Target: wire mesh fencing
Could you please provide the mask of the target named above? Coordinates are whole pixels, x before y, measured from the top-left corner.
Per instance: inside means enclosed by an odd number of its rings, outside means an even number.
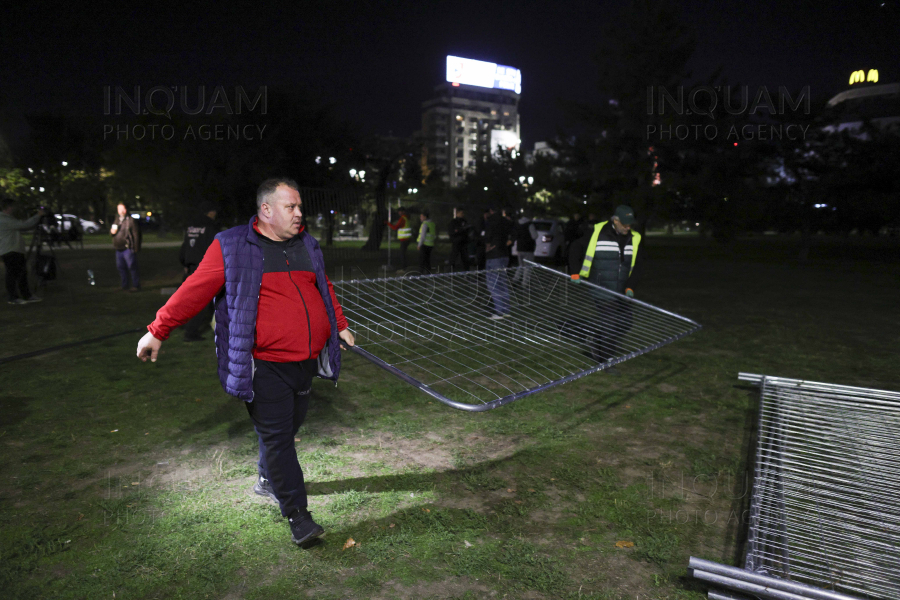
[[[741,379],[760,384],[759,428],[750,509],[745,568],[732,582],[744,580],[744,587],[732,586],[734,590],[758,593],[753,586],[765,584],[795,594],[794,598],[863,598],[900,599],[900,507],[897,500],[900,489],[900,454],[897,437],[900,430],[900,393],[765,376],[742,374]],[[757,583],[745,579],[753,575]]]
[[[476,411],[488,410],[611,366],[668,344],[701,328],[694,321],[583,281],[575,281],[563,273],[528,261],[523,267],[419,276],[355,280],[335,282],[335,290],[357,340],[354,351],[435,398],[457,409]]]

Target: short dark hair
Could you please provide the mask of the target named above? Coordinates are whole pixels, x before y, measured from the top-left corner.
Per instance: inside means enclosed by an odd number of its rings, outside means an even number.
[[[4,197],[0,197],[0,211],[4,211],[17,203],[11,198],[3,196]]]
[[[268,196],[275,192],[280,185],[284,185],[294,190],[299,192],[299,187],[295,181],[289,178],[283,177],[268,178],[259,185],[257,192],[256,202],[258,210],[267,200]]]
[[[430,218],[430,213],[428,209],[422,209],[420,212],[420,214],[424,215],[426,218]]]

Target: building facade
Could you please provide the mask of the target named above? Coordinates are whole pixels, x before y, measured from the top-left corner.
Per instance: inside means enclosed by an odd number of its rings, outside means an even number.
[[[860,131],[865,121],[883,130],[900,131],[900,83],[879,84],[879,72],[873,69],[866,74],[863,70],[856,71],[851,75],[849,88],[830,99],[827,104],[833,124],[823,128],[826,132],[849,131],[854,133]]]
[[[478,163],[500,148],[519,151],[521,136],[518,108],[520,94],[512,90],[486,88],[458,83],[446,82],[435,87],[435,97],[422,103],[422,138],[423,144],[422,171],[425,178],[437,170],[445,183],[452,187],[462,185],[468,173],[473,173]]]

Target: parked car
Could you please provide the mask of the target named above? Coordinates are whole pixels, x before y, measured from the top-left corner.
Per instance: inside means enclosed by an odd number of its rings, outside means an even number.
[[[80,227],[81,231],[90,234],[100,231],[100,225],[96,222],[87,220],[70,214],[54,214],[56,221],[58,230],[64,233],[68,232],[72,229],[73,224],[77,223],[76,230]],[[45,231],[49,231],[52,226],[44,224],[43,227]]]
[[[80,222],[83,230],[85,233],[90,234],[97,233],[101,228],[100,224],[96,223],[96,222],[80,218]]]
[[[536,241],[535,258],[551,258],[558,263],[562,261],[564,249],[564,244],[563,225],[561,221],[553,219],[537,219],[530,222],[535,226],[538,235]]]
[[[362,225],[354,218],[350,218],[348,219],[342,219],[337,229],[337,237],[352,238],[360,238],[364,230]]]

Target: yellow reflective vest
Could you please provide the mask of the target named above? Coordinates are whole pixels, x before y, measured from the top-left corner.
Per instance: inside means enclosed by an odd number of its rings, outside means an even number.
[[[429,219],[422,223],[422,227],[420,233],[419,243],[428,246],[432,247],[435,245],[436,237],[436,226],[434,222]]]
[[[401,223],[399,224],[401,225],[397,230],[397,237],[399,241],[403,241],[411,239],[413,236],[413,231],[408,217],[402,216],[400,218]]]
[[[588,245],[582,268],[579,274],[581,278],[587,278],[590,274],[598,244],[598,240],[601,230],[609,221],[605,221],[595,225],[591,238]],[[641,234],[633,230],[631,231],[632,239],[632,244],[631,265],[629,271],[629,275],[633,271],[641,241]],[[618,247],[615,248],[617,258],[618,256]]]

